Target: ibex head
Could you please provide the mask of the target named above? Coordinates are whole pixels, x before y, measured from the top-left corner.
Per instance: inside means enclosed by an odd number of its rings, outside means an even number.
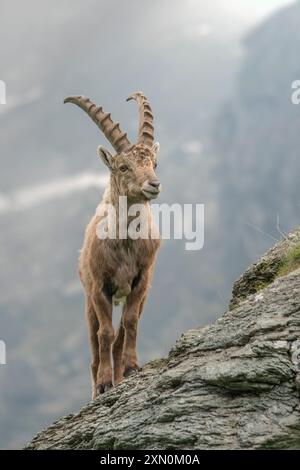
[[[126,196],[134,201],[149,200],[157,197],[160,192],[161,186],[155,172],[157,164],[157,156],[159,149],[159,144],[154,142],[153,114],[149,102],[142,92],[134,92],[127,100],[135,99],[138,104],[140,117],[137,144],[131,144],[126,133],[121,131],[118,123],[114,123],[111,118],[109,113],[105,113],[101,107],[97,107],[91,100],[82,96],[77,96],[69,97],[64,100],[65,103],[71,102],[77,105],[87,113],[93,120],[104,134],[116,151],[114,156],[106,149],[101,146],[98,149],[98,154],[110,170],[114,181],[120,195]]]

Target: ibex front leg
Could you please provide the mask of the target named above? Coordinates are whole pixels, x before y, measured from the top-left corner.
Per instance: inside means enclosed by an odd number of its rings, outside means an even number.
[[[96,312],[99,323],[98,337],[99,343],[99,357],[100,361],[97,373],[97,393],[99,394],[103,393],[112,387],[112,374],[111,353],[111,349],[114,338],[114,332],[112,322],[112,304],[100,289],[95,288],[93,294],[93,305]]]
[[[88,326],[90,347],[92,360],[91,365],[92,392],[92,398],[95,399],[97,395],[97,376],[99,365],[99,345],[98,336],[99,324],[97,316],[91,300],[87,295],[86,302],[86,315]]]
[[[123,354],[123,369],[125,377],[139,370],[136,348],[137,332],[138,323],[148,291],[151,275],[151,270],[145,270],[141,275],[138,283],[128,297],[123,312],[122,318],[125,332]]]

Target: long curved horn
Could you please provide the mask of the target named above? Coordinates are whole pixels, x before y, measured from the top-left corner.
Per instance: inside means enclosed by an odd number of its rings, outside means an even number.
[[[127,99],[127,101],[132,100],[137,101],[139,108],[139,123],[138,138],[137,143],[143,143],[149,147],[153,146],[154,138],[153,115],[152,110],[148,101],[145,95],[141,92],[133,92]]]
[[[132,145],[131,144],[127,137],[126,132],[122,132],[119,126],[119,123],[114,123],[111,118],[109,113],[105,113],[101,106],[97,107],[90,99],[83,96],[71,96],[64,99],[64,103],[71,103],[75,104],[85,111],[92,119],[104,134],[116,151],[120,152],[125,150]]]

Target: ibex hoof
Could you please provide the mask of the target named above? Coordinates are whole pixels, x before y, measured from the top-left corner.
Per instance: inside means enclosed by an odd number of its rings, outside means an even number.
[[[137,366],[135,367],[128,367],[126,368],[124,373],[124,377],[128,377],[132,375],[137,374],[141,369],[141,368]]]
[[[102,394],[110,390],[113,386],[111,382],[107,382],[109,383],[105,383],[97,385],[97,391],[98,395]]]

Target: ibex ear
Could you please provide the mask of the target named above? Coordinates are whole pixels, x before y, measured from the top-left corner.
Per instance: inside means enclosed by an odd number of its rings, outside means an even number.
[[[160,153],[159,152],[160,146],[159,142],[155,142],[152,147],[152,149],[155,153],[156,154]]]
[[[113,157],[109,151],[103,147],[101,146],[99,146],[97,150],[97,152],[100,157],[105,164],[109,169],[113,169]]]

